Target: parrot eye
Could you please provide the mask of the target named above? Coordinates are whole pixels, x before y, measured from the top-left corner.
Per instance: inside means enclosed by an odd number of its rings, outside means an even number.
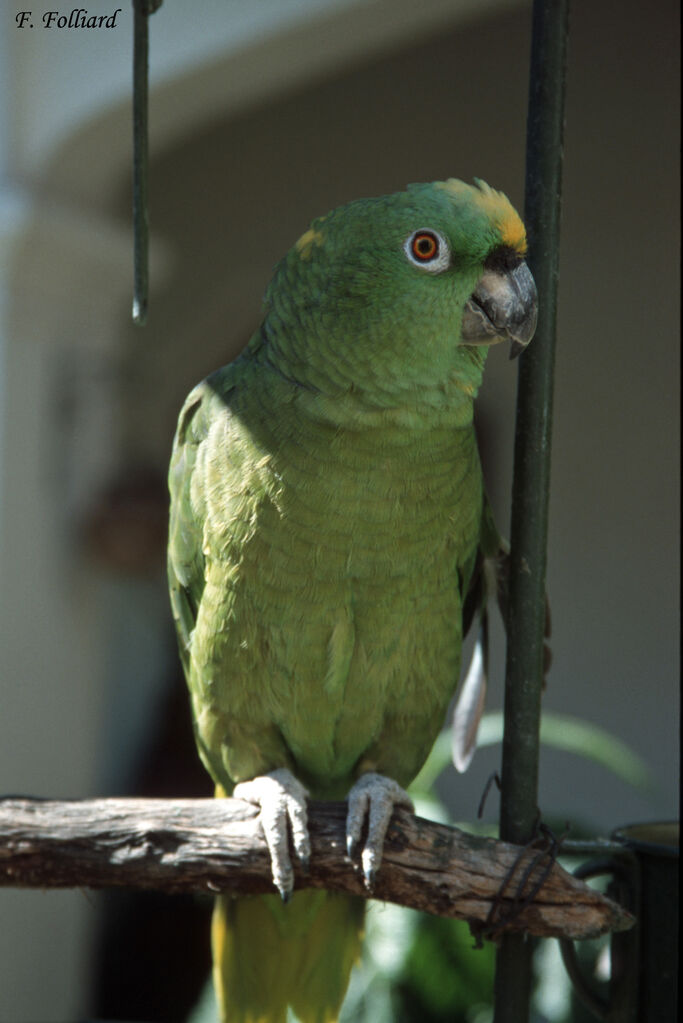
[[[442,235],[433,230],[424,228],[412,233],[404,244],[404,250],[410,262],[424,270],[436,273],[444,270],[450,265],[450,252],[448,244]]]

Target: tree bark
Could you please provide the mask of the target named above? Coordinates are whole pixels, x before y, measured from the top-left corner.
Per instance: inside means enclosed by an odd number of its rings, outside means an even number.
[[[76,801],[0,798],[0,886],[39,888],[59,887],[152,889],[165,892],[224,893],[239,895],[272,892],[269,857],[255,807],[235,799],[188,799],[176,800],[117,798]],[[350,863],[345,854],[345,803],[310,803],[309,822],[312,850],[310,869],[306,875],[295,862],[296,888],[314,887],[363,895],[443,916],[468,919],[475,933],[494,938],[506,930],[548,937],[587,938],[632,926],[633,917],[622,907],[570,875],[544,849],[518,847],[418,818],[403,810],[396,811],[387,834],[382,865],[372,894],[364,888],[358,862]]]

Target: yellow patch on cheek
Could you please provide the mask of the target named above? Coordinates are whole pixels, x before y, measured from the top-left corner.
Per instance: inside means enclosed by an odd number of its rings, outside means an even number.
[[[306,260],[310,259],[312,249],[314,245],[322,245],[324,240],[324,235],[319,231],[313,228],[309,228],[298,240],[294,246],[299,255],[302,260]]]

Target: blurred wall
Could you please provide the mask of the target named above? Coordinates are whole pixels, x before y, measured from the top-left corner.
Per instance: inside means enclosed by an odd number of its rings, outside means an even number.
[[[26,144],[20,164],[10,159],[0,218],[4,250],[0,400],[1,599],[0,686],[0,790],[70,798],[124,790],[149,733],[175,660],[164,588],[158,505],[177,409],[192,384],[240,350],[258,320],[261,296],[271,268],[313,216],[349,198],[399,189],[408,181],[481,175],[522,206],[529,24],[526,6],[473,16],[470,4],[425,4],[425,19],[382,42],[381,24],[367,27],[372,5],[343,3],[254,37],[234,52],[227,37],[183,64],[181,38],[152,96],[151,222],[153,227],[151,317],[144,331],[130,326],[129,108],[116,87],[45,145]],[[543,706],[594,721],[632,745],[650,765],[656,786],[638,792],[601,768],[571,755],[543,751],[539,802],[544,813],[575,818],[603,834],[628,820],[677,815],[678,658],[679,270],[678,6],[661,0],[655,12],[632,0],[615,9],[604,0],[577,0],[572,11],[548,581],[553,611],[553,665]],[[67,1020],[85,1014],[96,902],[82,894],[0,892],[0,1021]],[[507,530],[516,368],[494,350],[478,413],[488,484],[502,530]],[[468,776],[444,780],[458,819],[473,819],[485,778],[499,765],[499,748],[480,751]],[[94,43],[82,39],[71,55],[70,74],[79,89],[98,71]],[[170,46],[172,7],[168,2],[151,21],[152,48]],[[497,634],[490,707],[502,704],[503,643]],[[255,82],[233,101],[240,70]],[[254,68],[272,68],[275,54],[283,75],[259,77]],[[207,35],[223,24],[213,5]],[[129,36],[116,43],[127,62]],[[12,86],[29,89],[25,71]]]

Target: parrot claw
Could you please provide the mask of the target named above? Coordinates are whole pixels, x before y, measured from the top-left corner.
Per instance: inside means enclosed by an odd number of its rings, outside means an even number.
[[[308,871],[310,860],[310,840],[308,832],[306,802],[308,792],[287,768],[281,768],[247,782],[238,783],[233,790],[234,798],[242,799],[259,807],[260,813],[260,824],[270,853],[273,882],[285,904],[292,896],[294,884],[294,874],[289,849],[288,832],[291,832],[294,851],[304,871]]]
[[[404,806],[412,811],[414,807],[412,801],[406,792],[393,780],[375,772],[369,772],[362,775],[349,792],[346,828],[348,858],[352,857],[359,843],[363,825],[367,818],[368,831],[366,841],[361,853],[361,864],[365,885],[368,891],[372,891],[381,863],[384,839],[395,806]]]

